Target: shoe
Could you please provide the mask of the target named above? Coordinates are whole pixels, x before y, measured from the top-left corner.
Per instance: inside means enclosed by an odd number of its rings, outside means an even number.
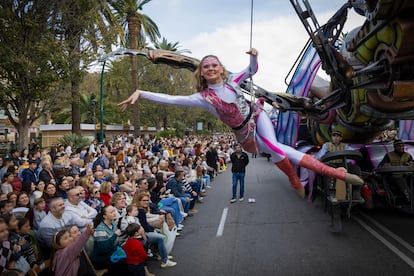
[[[179,227],[183,228],[185,226],[181,224],[178,224],[178,228]]]
[[[173,267],[178,263],[168,260],[164,263],[161,263],[161,268],[166,268]]]
[[[191,209],[187,212],[190,214],[194,214],[198,213],[198,210],[196,209]]]
[[[184,218],[188,216],[188,214],[184,212],[181,213],[181,214],[183,217]]]
[[[200,192],[200,196],[204,197],[205,196],[208,194],[205,192]]]
[[[193,214],[189,212],[188,215],[188,217],[193,217],[194,215]]]
[[[199,198],[196,202],[200,204],[205,203],[200,199]]]
[[[244,201],[244,197],[242,197],[238,199],[240,200],[238,201],[243,202]]]
[[[211,189],[212,187],[210,185],[206,185],[206,188]]]
[[[154,258],[159,261],[163,260],[162,259],[160,255],[158,254],[156,254],[156,256]],[[168,254],[168,258],[167,256],[168,260],[172,260],[173,258],[173,256],[169,255]]]
[[[230,203],[235,203],[236,201],[236,199],[234,198],[230,200]]]
[[[183,227],[177,227],[177,231],[182,231]]]
[[[151,249],[148,249],[147,254],[148,257],[153,257],[154,256],[152,252],[151,253]]]
[[[176,233],[176,237],[180,236],[181,234],[177,232]]]

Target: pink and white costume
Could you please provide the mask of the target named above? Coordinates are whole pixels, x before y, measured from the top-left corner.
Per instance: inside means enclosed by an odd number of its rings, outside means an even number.
[[[263,99],[259,99],[254,106],[250,119],[243,127],[239,128],[250,114],[250,105],[245,99],[237,85],[256,73],[258,68],[257,57],[250,55],[250,65],[244,70],[238,73],[234,73],[230,74],[228,82],[212,85],[208,85],[206,89],[188,96],[174,96],[166,94],[156,93],[145,91],[140,91],[140,97],[162,104],[189,106],[205,108],[233,129],[239,142],[242,144],[244,149],[250,152],[256,152],[258,146],[261,151],[270,154],[274,163],[288,176],[292,186],[296,189],[302,189],[300,181],[289,161],[290,160],[294,163],[326,175],[345,180],[346,172],[334,169],[291,147],[278,142],[275,133],[273,125],[268,115],[263,109]],[[257,138],[255,142],[253,138]]]
[[[162,104],[200,107],[208,110],[226,124],[233,129],[239,127],[250,113],[250,105],[241,93],[237,88],[239,84],[256,73],[258,68],[257,61],[257,57],[251,55],[249,67],[238,73],[231,73],[227,84],[222,83],[217,85],[209,85],[208,88],[200,92],[187,96],[175,96],[164,94],[145,91],[141,91],[140,97]],[[254,127],[256,127],[256,139],[259,149],[264,152],[271,154],[273,162],[278,162],[285,158],[287,151],[290,159],[298,162],[304,154],[289,147],[277,142],[273,126],[271,121],[266,112],[262,109],[264,100],[259,98],[256,104],[252,116],[248,123],[241,130],[234,130],[238,141],[242,144],[244,149],[250,152],[256,152],[256,147],[251,138],[254,133]],[[294,154],[299,155],[298,157],[289,156]]]

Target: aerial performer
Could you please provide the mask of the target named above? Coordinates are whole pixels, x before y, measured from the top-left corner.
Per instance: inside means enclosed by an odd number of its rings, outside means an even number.
[[[274,127],[268,115],[263,108],[264,99],[260,98],[255,102],[249,103],[244,96],[239,84],[251,77],[257,72],[258,66],[257,59],[258,53],[257,49],[252,48],[246,53],[250,55],[250,64],[246,69],[238,73],[229,73],[215,55],[208,55],[202,58],[195,72],[195,77],[197,92],[187,96],[174,96],[166,94],[137,90],[127,99],[118,104],[124,112],[129,104],[134,104],[140,97],[160,104],[177,105],[191,107],[200,107],[206,109],[232,129],[238,141],[247,152],[254,153],[258,151],[270,154],[273,162],[280,169],[288,176],[291,186],[304,198],[304,188],[291,163],[310,169],[320,174],[343,180],[355,185],[360,185],[364,182],[359,176],[349,173],[343,168],[335,168],[327,166],[311,156],[303,153],[291,147],[278,142],[275,133]]]

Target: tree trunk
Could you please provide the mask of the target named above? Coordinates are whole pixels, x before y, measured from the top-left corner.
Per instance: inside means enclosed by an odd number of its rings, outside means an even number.
[[[79,89],[80,83],[82,78],[81,77],[82,73],[80,67],[81,66],[80,62],[80,50],[81,40],[80,36],[81,32],[79,31],[74,31],[73,37],[69,37],[70,40],[69,43],[71,51],[69,54],[70,59],[69,59],[71,86],[71,92],[72,126],[72,133],[77,135],[81,135],[80,122],[81,124],[80,105],[80,96]]]
[[[17,130],[18,130],[18,138],[17,145],[16,145],[18,150],[22,150],[23,148],[28,147],[30,141],[29,133],[29,129],[30,125],[28,120],[22,120],[20,119]]]
[[[141,22],[137,16],[131,16],[128,23],[128,28],[130,36],[130,48],[137,50],[139,49],[139,38],[141,26]],[[131,78],[132,88],[134,92],[138,88],[138,67],[137,56],[131,55]],[[133,119],[134,133],[134,137],[137,137],[141,135],[140,126],[140,116],[139,101],[132,106],[133,110]]]
[[[81,119],[80,112],[80,99],[79,86],[79,82],[75,81],[72,81],[71,89],[72,105],[72,133],[76,134],[77,135],[81,135],[80,123]]]

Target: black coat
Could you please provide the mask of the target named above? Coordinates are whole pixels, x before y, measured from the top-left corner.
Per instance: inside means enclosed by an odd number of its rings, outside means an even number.
[[[241,156],[238,156],[238,154],[237,152],[233,152],[230,157],[232,164],[232,173],[246,172],[245,171],[245,169],[249,162],[249,158],[247,154],[245,152],[241,152],[239,155]]]

